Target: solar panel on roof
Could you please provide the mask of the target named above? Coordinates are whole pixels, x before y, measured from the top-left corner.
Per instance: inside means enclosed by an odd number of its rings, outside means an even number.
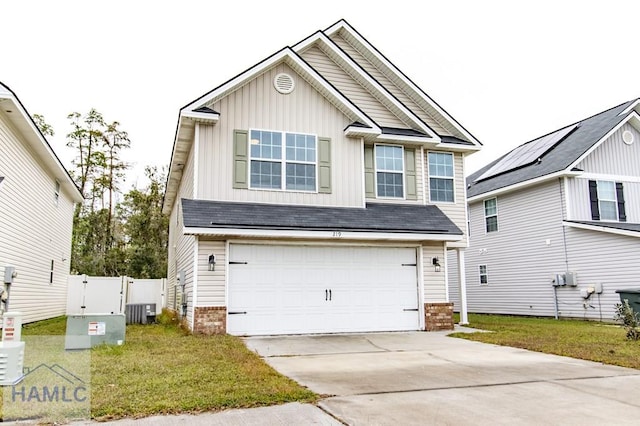
[[[529,142],[515,149],[509,153],[493,166],[475,180],[478,181],[527,165],[539,159],[548,151],[572,132],[578,125],[572,125],[552,133]]]

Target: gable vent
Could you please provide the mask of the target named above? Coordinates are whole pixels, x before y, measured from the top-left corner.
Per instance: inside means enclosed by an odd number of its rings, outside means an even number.
[[[622,134],[622,139],[625,144],[630,145],[634,142],[634,135],[631,131],[627,130],[625,130]]]
[[[295,84],[293,77],[291,75],[284,73],[280,73],[275,76],[274,81],[274,86],[277,91],[282,94],[289,94],[294,90]]]

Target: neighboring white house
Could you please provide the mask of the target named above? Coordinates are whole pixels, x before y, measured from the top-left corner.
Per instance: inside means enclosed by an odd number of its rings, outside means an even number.
[[[67,280],[69,273],[74,203],[82,202],[82,197],[77,187],[16,95],[6,86],[0,83],[0,210],[0,277],[5,278],[7,267],[15,268],[16,275],[8,286],[9,292],[8,308],[12,311],[19,311],[24,314],[23,322],[30,322],[66,314]]]
[[[470,244],[466,259],[466,276],[469,312],[586,318],[611,321],[614,314],[614,305],[620,301],[616,289],[640,287],[640,100],[632,100],[524,144],[468,177],[467,193],[469,206]],[[450,256],[451,276],[457,273],[455,256]],[[451,296],[457,303],[458,295],[452,287]]]
[[[340,21],[323,31],[318,31],[292,47],[286,47],[180,109],[163,209],[170,217],[167,304],[183,314],[194,331],[201,333],[266,334],[436,329],[452,328],[452,306],[448,301],[445,261],[446,249],[467,247],[464,157],[481,148],[478,141],[345,21]]]

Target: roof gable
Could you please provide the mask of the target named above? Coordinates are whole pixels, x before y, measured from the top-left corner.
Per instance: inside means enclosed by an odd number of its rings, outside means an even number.
[[[406,123],[410,123],[412,128],[424,133],[436,142],[441,141],[436,132],[420,119],[414,112],[410,110],[383,86],[322,32],[319,31],[292,47],[297,52],[304,52],[312,46],[316,46],[329,58],[345,70],[348,75],[376,98],[381,103],[396,116]]]
[[[20,133],[22,135],[21,142],[26,143],[37,156],[45,166],[55,177],[71,196],[73,202],[82,202],[83,197],[75,183],[62,163],[17,96],[9,87],[0,82],[0,104],[5,117],[9,120]]]
[[[557,133],[565,129],[574,129],[550,149],[543,153],[539,159],[516,168],[495,174],[488,173],[513,152],[519,149],[526,144],[520,146],[477,171],[467,178],[467,193],[469,201],[480,198],[491,196],[560,175],[579,173],[574,168],[623,124],[629,121],[640,122],[638,114],[633,110],[625,115],[619,115],[634,101],[630,101],[550,133],[527,143],[532,142]]]
[[[402,92],[455,137],[464,141],[470,142],[475,146],[481,146],[481,143],[420,88],[349,24],[344,20],[340,20],[322,32],[330,38],[338,34],[360,53],[364,57],[379,71],[383,74]],[[397,93],[392,86],[385,86],[391,91]]]

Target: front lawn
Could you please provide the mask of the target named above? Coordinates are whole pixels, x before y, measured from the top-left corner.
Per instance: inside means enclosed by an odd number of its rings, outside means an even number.
[[[492,315],[469,314],[469,326],[474,328],[493,331],[492,333],[456,333],[452,336],[481,342],[521,348],[541,352],[572,357],[626,367],[640,369],[640,342],[626,340],[624,329],[616,325],[580,320],[556,319]]]
[[[126,343],[122,346],[102,346],[91,349],[91,414],[94,419],[105,420],[126,417],[142,417],[155,414],[212,411],[232,408],[263,406],[295,401],[312,402],[318,398],[314,393],[278,373],[265,363],[254,353],[248,350],[239,338],[228,336],[197,336],[185,334],[176,324],[128,325],[126,332]],[[35,335],[64,334],[66,317],[25,325],[23,335]]]

